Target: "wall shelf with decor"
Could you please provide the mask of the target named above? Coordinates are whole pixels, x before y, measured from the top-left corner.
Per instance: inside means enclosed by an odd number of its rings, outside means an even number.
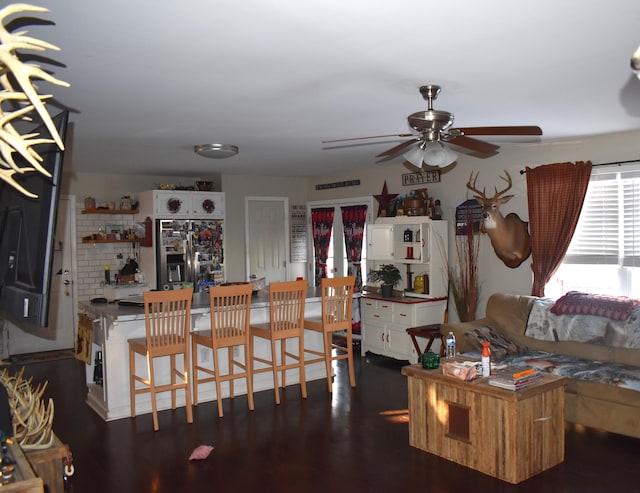
[[[80,212],[83,214],[137,214],[139,211],[136,209],[84,209]]]
[[[116,243],[134,243],[138,241],[138,238],[130,239],[119,239],[121,240],[113,239],[114,240],[108,239],[86,239],[82,238],[82,243],[89,244],[93,244]]]

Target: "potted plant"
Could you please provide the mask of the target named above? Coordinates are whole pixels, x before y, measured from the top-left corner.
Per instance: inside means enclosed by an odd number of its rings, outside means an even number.
[[[381,282],[381,292],[383,297],[392,297],[393,293],[393,288],[399,284],[401,280],[401,274],[398,268],[392,264],[382,264],[376,269],[369,270],[368,280],[372,282]]]

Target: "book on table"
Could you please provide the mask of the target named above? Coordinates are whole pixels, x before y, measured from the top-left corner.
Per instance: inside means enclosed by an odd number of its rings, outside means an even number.
[[[518,390],[526,387],[540,380],[541,376],[540,372],[534,368],[529,366],[508,366],[504,368],[497,369],[488,380],[489,385],[490,385],[510,390]]]

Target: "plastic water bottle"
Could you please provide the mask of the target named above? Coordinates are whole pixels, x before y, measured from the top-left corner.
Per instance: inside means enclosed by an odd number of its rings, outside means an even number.
[[[447,336],[446,341],[446,352],[445,354],[447,358],[452,358],[456,356],[456,339],[454,334],[450,331]]]

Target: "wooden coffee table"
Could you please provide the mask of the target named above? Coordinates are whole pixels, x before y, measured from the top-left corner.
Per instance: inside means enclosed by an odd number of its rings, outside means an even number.
[[[525,389],[517,391],[505,390],[488,385],[486,377],[470,382],[442,375],[441,370],[425,370],[419,365],[403,366],[402,373],[408,377],[409,423],[409,445],[514,484],[521,482],[564,461],[564,396],[565,378],[545,373],[541,381]]]

